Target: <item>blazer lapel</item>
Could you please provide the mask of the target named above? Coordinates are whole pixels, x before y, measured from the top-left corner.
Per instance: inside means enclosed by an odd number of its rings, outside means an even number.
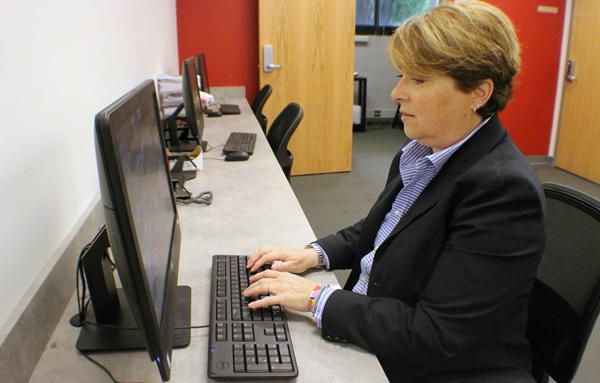
[[[458,176],[487,153],[493,149],[502,138],[506,136],[506,132],[502,126],[497,116],[495,114],[487,124],[483,127],[454,153],[439,172],[425,189],[387,238],[384,243],[402,231],[405,227],[427,211],[436,203]],[[397,193],[392,196],[395,198]]]

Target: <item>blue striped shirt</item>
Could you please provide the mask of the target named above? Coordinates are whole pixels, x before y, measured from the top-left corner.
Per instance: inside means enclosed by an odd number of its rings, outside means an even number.
[[[368,284],[375,253],[379,247],[387,238],[402,218],[451,156],[491,118],[487,118],[479,124],[463,139],[457,143],[441,151],[433,153],[431,148],[423,145],[415,140],[408,143],[402,150],[399,166],[399,171],[404,185],[396,197],[389,212],[385,216],[375,238],[373,249],[361,258],[361,272],[358,280],[352,290],[356,294],[367,295]],[[322,289],[318,297],[315,311],[312,316],[320,329],[323,310],[328,298],[336,290],[327,284]],[[326,253],[317,243],[311,244],[318,253],[322,254],[327,268],[329,268],[329,260]]]

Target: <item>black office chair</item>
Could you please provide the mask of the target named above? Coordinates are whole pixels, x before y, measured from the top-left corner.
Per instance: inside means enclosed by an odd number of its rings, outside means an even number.
[[[564,186],[552,184],[545,184],[546,205],[548,234],[546,248],[535,279],[529,306],[529,320],[526,335],[532,346],[533,356],[533,372],[537,383],[548,382],[548,375],[558,383],[568,383],[573,379],[599,312],[600,304],[600,202],[582,193]]]
[[[291,170],[293,162],[293,154],[287,148],[290,139],[303,118],[303,109],[299,104],[292,102],[286,106],[280,114],[276,117],[267,133],[267,139],[286,177],[289,182]]]
[[[272,88],[268,83],[262,87],[257,95],[254,99],[251,106],[252,109],[263,131],[266,135],[267,125],[267,116],[263,115],[262,110],[266,102],[270,96],[272,92]]]

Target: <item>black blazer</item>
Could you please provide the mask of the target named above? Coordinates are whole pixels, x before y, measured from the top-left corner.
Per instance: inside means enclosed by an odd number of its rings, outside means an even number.
[[[505,368],[530,371],[530,348],[524,336],[527,322],[527,305],[533,278],[544,249],[545,239],[543,193],[538,180],[527,160],[513,143],[495,115],[452,156],[415,202],[375,254],[366,297],[350,292],[360,275],[360,259],[373,248],[374,239],[382,221],[403,185],[398,168],[401,151],[392,162],[386,186],[367,216],[356,224],[317,241],[328,255],[331,269],[353,268],[344,290],[335,291],[325,305],[322,320],[322,334],[326,339],[356,344],[377,355],[389,379],[405,382],[468,371]]]

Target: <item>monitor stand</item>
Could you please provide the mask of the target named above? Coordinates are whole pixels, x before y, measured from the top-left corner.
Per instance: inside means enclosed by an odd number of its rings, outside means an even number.
[[[81,324],[81,319],[77,313],[71,320],[71,324],[81,328],[76,347],[80,352],[95,351],[146,350],[146,344],[135,322],[125,294],[121,288],[116,288],[113,266],[107,255],[107,250],[109,246],[108,236],[104,226],[80,260],[82,264],[89,290],[93,309],[88,309],[85,314],[85,321]],[[190,342],[191,306],[191,288],[187,286],[177,286],[174,313],[173,348],[180,348],[188,346]]]
[[[171,177],[174,194],[177,199],[187,199],[191,198],[192,194],[184,186],[186,182],[196,177],[197,169],[191,170],[183,170],[183,165],[185,161],[189,161],[195,168],[196,166],[194,163],[189,157],[185,156],[181,156],[176,159],[175,165],[171,169]]]
[[[116,323],[112,323],[106,327],[99,327],[94,325],[84,324],[81,328],[76,347],[80,352],[114,351],[139,350],[145,350],[146,346],[145,342],[139,331],[133,317],[123,290],[117,289],[120,305],[119,319]],[[177,286],[176,297],[176,304],[174,322],[173,343],[173,348],[182,348],[187,347],[190,343],[191,307],[191,288],[188,286]],[[88,310],[86,317],[86,322],[91,322],[96,323],[96,319],[93,310]],[[123,329],[117,329],[113,327],[119,327]]]

